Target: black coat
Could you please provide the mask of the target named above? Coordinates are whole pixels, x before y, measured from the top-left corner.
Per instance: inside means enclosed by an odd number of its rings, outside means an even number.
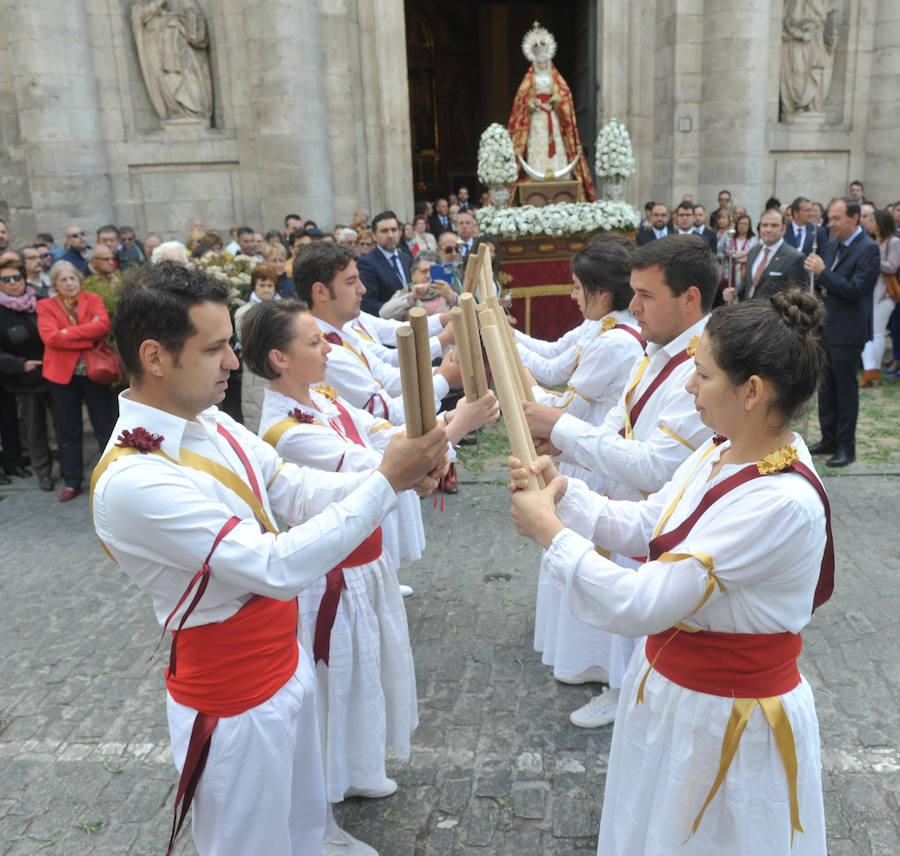
[[[17,311],[0,305],[0,384],[12,392],[33,392],[44,387],[40,366],[25,374],[24,367],[26,360],[42,360],[45,347],[38,333],[36,312]]]

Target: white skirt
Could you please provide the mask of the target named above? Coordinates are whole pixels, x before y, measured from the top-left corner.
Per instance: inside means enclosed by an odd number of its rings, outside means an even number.
[[[340,802],[348,788],[380,788],[386,781],[385,756],[388,745],[399,758],[410,757],[410,734],[418,725],[415,675],[405,610],[394,566],[386,551],[376,562],[344,570],[345,585],[330,636],[329,665],[317,663],[319,727],[322,737],[327,801]],[[316,618],[325,586],[324,576],[299,593],[299,636],[301,645],[312,657]]]
[[[632,856],[637,853],[658,856],[707,856],[716,852],[730,856],[826,856],[826,846],[818,724],[812,692],[805,680],[781,698],[793,730],[798,764],[798,796],[801,832],[795,833],[792,850],[787,777],[772,730],[759,708],[752,713],[724,782],[706,810],[696,833],[687,841],[693,823],[718,773],[723,736],[729,721],[733,699],[691,691],[652,671],[644,688],[644,703],[635,705],[637,688],[648,667],[642,641],[635,651],[624,681],[614,726],[597,849],[598,856]]]
[[[570,679],[593,667],[601,667],[608,675],[611,688],[620,687],[637,640],[630,639],[612,634],[584,623],[574,616],[568,608],[567,593],[556,584],[547,565],[546,552],[542,552],[535,615],[534,649],[542,654],[542,663],[553,667],[553,673],[556,678]],[[602,494],[603,477],[574,464],[564,462],[560,466],[560,474],[583,479],[592,490]],[[632,559],[613,558],[625,567],[638,566]]]
[[[415,562],[420,559],[426,543],[421,508],[421,501],[414,491],[409,490],[398,493],[398,507],[387,515],[382,524],[384,550],[390,554],[396,569],[405,558]]]

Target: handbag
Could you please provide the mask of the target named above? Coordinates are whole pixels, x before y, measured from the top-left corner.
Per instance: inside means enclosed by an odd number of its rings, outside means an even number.
[[[883,275],[889,297],[895,302],[900,302],[900,281],[898,278],[897,274],[893,274],[883,273]]]
[[[103,385],[109,385],[124,380],[124,375],[119,358],[111,346],[102,340],[97,342],[91,350],[84,352],[84,357],[87,376],[91,381]]]

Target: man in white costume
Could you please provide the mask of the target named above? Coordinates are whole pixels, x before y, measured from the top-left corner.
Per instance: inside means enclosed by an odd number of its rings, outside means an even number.
[[[647,344],[646,357],[636,362],[619,403],[609,410],[601,426],[593,426],[558,409],[533,403],[525,405],[526,416],[540,451],[556,450],[564,461],[576,463],[605,477],[605,493],[612,498],[633,500],[662,487],[691,452],[709,438],[711,432],[702,423],[684,386],[693,371],[690,358],[691,344],[704,330],[718,285],[718,269],[715,256],[704,241],[696,236],[669,236],[637,248],[632,260],[631,286],[635,294],[629,308],[638,321]],[[570,716],[572,723],[584,727],[599,727],[613,721],[624,674],[637,640],[615,635],[610,641],[609,688]],[[637,557],[619,556],[616,561],[638,567]]]
[[[229,373],[238,363],[229,343],[232,334],[227,289],[202,272],[163,262],[150,268],[126,288],[117,307],[116,341],[132,387],[120,395],[120,419],[93,477],[91,495],[95,529],[107,552],[152,600],[159,623],[175,631],[166,683],[169,727],[175,761],[182,773],[177,799],[183,820],[193,796],[193,834],[200,855],[232,856],[255,853],[303,856],[373,854],[375,850],[344,833],[327,845],[323,843],[327,811],[316,717],[315,680],[309,657],[297,646],[297,593],[334,567],[367,538],[396,503],[396,492],[439,474],[445,467],[447,434],[441,425],[420,439],[394,438],[377,470],[329,475],[283,462],[275,451],[213,406],[224,398]],[[277,530],[275,513],[293,526],[287,533]],[[169,853],[180,825],[174,825]]]

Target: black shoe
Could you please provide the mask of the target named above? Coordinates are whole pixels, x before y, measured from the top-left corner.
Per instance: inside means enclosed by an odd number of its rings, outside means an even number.
[[[475,445],[478,443],[477,431],[473,431],[463,436],[458,442],[458,445],[464,446],[468,446]]]
[[[23,466],[18,464],[13,467],[6,469],[6,476],[13,475],[19,478],[29,478],[33,476],[32,472]]]
[[[855,462],[855,450],[848,447],[843,446],[838,448],[834,455],[826,461],[826,466],[831,467],[843,467]]]
[[[5,486],[11,484],[11,480],[4,474],[0,473],[0,486]]]
[[[55,486],[55,480],[49,475],[40,475],[39,478],[39,486],[41,490],[46,491],[52,491]]]
[[[811,455],[835,454],[838,451],[836,443],[833,441],[823,439],[808,448]]]

